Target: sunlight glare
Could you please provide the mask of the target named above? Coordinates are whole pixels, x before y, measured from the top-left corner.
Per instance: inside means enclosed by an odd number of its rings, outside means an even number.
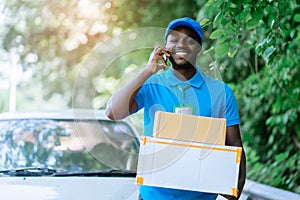
[[[100,32],[101,33],[105,33],[108,29],[107,25],[100,22],[95,22],[92,27],[89,33],[90,35],[94,35]]]
[[[89,19],[89,18],[94,19],[100,18],[101,20],[101,14],[99,8],[99,3],[92,3],[88,1],[84,0],[80,0],[78,4],[78,15],[81,17]]]

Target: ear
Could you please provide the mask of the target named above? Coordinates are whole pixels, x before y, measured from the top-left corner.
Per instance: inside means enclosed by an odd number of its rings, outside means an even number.
[[[200,45],[197,45],[197,49],[196,50],[198,55],[200,53],[202,49],[202,45],[198,44]]]
[[[166,46],[168,39],[170,35],[170,33],[168,33],[166,37],[164,39],[164,46]]]

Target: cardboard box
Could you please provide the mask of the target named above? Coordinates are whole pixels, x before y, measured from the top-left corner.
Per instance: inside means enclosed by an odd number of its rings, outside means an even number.
[[[136,183],[142,185],[154,186],[179,189],[205,192],[226,194],[236,196],[238,195],[238,178],[240,162],[242,151],[242,147],[236,147],[206,144],[157,138],[143,136],[141,139],[140,149],[137,172]]]
[[[226,129],[226,119],[222,118],[216,118],[197,116],[184,114],[180,114],[157,111],[155,115],[154,121],[153,136],[159,138],[163,138],[180,140],[213,144],[225,145]]]

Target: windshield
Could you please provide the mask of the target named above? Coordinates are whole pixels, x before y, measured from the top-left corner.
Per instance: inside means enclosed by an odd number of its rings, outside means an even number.
[[[138,146],[138,141],[132,129],[124,122],[120,122],[104,120],[83,120],[71,121],[65,120],[23,119],[21,120],[10,120],[0,121],[0,166],[1,170],[31,167],[48,167],[63,171],[74,172],[92,172],[110,169],[131,170],[135,171],[137,166]]]

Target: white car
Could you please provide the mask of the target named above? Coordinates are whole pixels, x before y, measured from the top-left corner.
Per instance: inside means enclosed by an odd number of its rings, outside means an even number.
[[[121,199],[136,200],[138,197],[138,187],[135,183],[136,170],[138,157],[139,145],[139,135],[135,128],[127,121],[112,121],[107,118],[103,111],[85,110],[72,110],[61,112],[37,112],[15,113],[6,113],[0,114],[0,199],[11,200],[38,200],[49,199],[69,200],[84,199],[91,200],[95,199],[100,200],[116,200]]]

